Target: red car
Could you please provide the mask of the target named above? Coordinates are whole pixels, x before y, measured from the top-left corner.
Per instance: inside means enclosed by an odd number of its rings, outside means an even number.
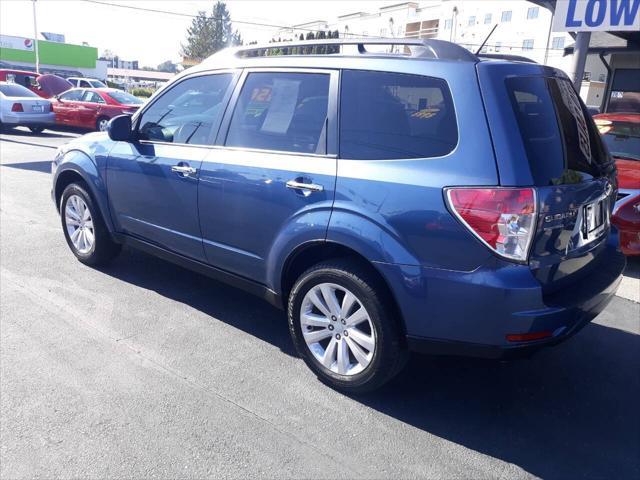
[[[106,88],[75,88],[64,92],[52,99],[52,106],[56,116],[56,125],[93,130],[104,131],[109,120],[116,116],[124,114],[132,114],[139,109],[143,102],[138,98],[121,90]]]
[[[594,115],[594,120],[611,154],[615,159],[618,172],[619,193],[613,212],[612,222],[619,230],[621,249],[625,255],[640,255],[640,114],[624,113]]]

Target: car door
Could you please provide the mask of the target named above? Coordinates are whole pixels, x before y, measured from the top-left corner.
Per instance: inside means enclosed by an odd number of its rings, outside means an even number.
[[[242,86],[237,86],[216,142],[219,147],[209,152],[201,167],[198,205],[205,252],[209,263],[219,268],[266,284],[269,259],[278,251],[294,248],[287,242],[298,243],[307,240],[324,240],[333,201],[336,172],[336,123],[338,72],[328,70],[280,69],[274,70],[248,69],[243,73]]]
[[[52,105],[56,114],[56,122],[63,125],[70,126],[78,126],[77,106],[84,93],[84,89],[72,89],[61,94],[57,97],[57,101]]]
[[[96,122],[101,105],[106,103],[98,93],[87,89],[78,104],[78,122],[81,127],[93,129],[96,128]]]
[[[117,142],[110,152],[107,164],[107,186],[113,220],[119,231],[156,244],[174,252],[199,260],[205,260],[198,217],[197,193],[198,175],[201,164],[216,134],[238,73],[228,72],[192,76],[181,80],[165,91],[138,115],[134,122],[137,140],[129,142]],[[188,109],[178,109],[176,103],[183,95],[199,96],[201,100]]]

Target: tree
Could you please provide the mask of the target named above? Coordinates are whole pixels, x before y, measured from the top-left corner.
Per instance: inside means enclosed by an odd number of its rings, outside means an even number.
[[[157,66],[157,70],[161,72],[176,73],[177,69],[177,65],[172,62],[171,60],[167,60]]]
[[[233,30],[231,18],[225,3],[221,1],[217,1],[210,16],[204,11],[199,11],[197,16],[192,20],[192,24],[187,30],[187,43],[182,45],[182,54],[187,57],[195,59],[201,60],[229,46],[242,44],[242,39],[240,33]]]

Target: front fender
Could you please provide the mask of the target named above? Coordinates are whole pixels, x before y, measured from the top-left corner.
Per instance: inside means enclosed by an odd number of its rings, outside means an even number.
[[[91,148],[88,152],[85,145],[75,145],[73,141],[54,161],[55,172],[53,178],[53,193],[57,208],[59,208],[59,199],[63,189],[70,180],[79,176],[86,184],[99,209],[105,223],[110,232],[114,231],[109,208],[105,178],[106,162],[108,155],[109,148],[101,142],[92,142]]]

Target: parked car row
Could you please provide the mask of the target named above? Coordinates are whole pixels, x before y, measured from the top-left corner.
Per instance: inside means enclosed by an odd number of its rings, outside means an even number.
[[[6,128],[25,126],[37,133],[48,127],[71,127],[89,130],[104,130],[109,120],[118,115],[134,113],[143,102],[139,98],[122,91],[105,87],[95,88],[74,88],[71,83],[59,77],[45,75],[38,78],[38,91],[50,93],[50,98],[43,98],[45,94],[38,95],[33,90],[16,83],[0,82],[0,99],[1,105],[0,126]]]

